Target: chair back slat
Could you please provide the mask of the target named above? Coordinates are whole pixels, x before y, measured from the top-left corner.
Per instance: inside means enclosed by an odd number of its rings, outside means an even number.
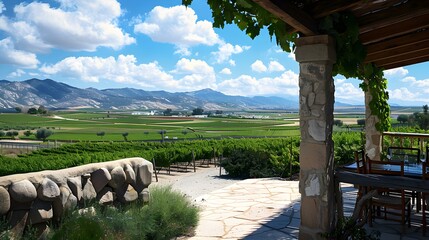
[[[369,173],[373,174],[390,175],[403,176],[404,174],[404,162],[397,162],[377,161],[368,159],[368,169]]]
[[[366,174],[367,172],[367,166],[365,156],[365,151],[362,149],[354,152],[355,160],[357,168],[357,172],[362,174]]]

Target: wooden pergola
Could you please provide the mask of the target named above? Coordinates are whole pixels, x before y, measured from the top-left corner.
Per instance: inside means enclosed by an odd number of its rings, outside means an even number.
[[[321,19],[331,14],[341,12],[350,12],[355,16],[359,24],[359,37],[367,52],[366,62],[374,62],[377,66],[388,69],[424,62],[429,61],[429,1],[423,0],[310,0],[305,4],[295,5],[297,1],[289,0],[252,0],[288,24],[293,29],[288,29],[289,32],[298,32],[300,36],[310,36],[319,35],[318,27]]]
[[[300,178],[301,210],[300,239],[322,239],[320,233],[332,231],[335,227],[339,204],[336,198],[337,186],[334,180],[333,142],[332,136],[334,93],[335,89],[332,76],[332,68],[337,58],[334,39],[330,36],[322,34],[319,30],[320,23],[325,17],[335,13],[348,13],[353,15],[358,22],[359,32],[359,38],[367,53],[365,63],[373,63],[384,70],[429,61],[429,1],[423,0],[252,0],[256,3],[283,21],[289,26],[288,33],[298,33],[299,38],[295,41],[296,47],[296,59],[300,65],[299,87],[301,140],[300,149]],[[375,128],[378,118],[370,113],[369,104],[372,99],[371,93],[365,91],[366,117],[366,152],[371,159],[380,159],[381,133]]]

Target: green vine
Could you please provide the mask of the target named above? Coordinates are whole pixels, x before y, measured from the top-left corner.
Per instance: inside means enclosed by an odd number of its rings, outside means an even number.
[[[366,52],[364,47],[359,40],[359,27],[353,15],[347,13],[335,14],[325,17],[321,22],[319,28],[320,32],[331,35],[336,41],[337,60],[333,67],[333,75],[341,74],[347,78],[367,79],[367,83],[364,82],[360,84],[361,90],[368,91],[372,94],[372,99],[369,105],[372,114],[377,116],[379,121],[376,125],[377,130],[384,131],[390,129],[390,108],[388,104],[387,81],[383,75],[383,71],[372,63],[364,64],[364,60],[366,56]],[[291,33],[292,28],[286,24],[281,20],[251,0],[206,0],[212,10],[213,26],[218,28],[222,28],[227,24],[235,24],[250,37],[253,39],[260,34],[260,29],[267,28],[269,34],[271,39],[275,37],[277,45],[287,52],[291,52],[294,47],[294,41],[299,35],[295,33]],[[182,4],[186,6],[190,5],[193,0],[182,0]],[[308,1],[304,0],[297,1],[304,9]]]

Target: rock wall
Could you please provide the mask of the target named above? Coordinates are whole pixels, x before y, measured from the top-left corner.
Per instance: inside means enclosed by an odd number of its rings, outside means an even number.
[[[6,217],[12,227],[29,224],[46,226],[46,222],[50,220],[60,220],[64,212],[70,209],[82,207],[89,202],[98,202],[103,205],[132,202],[138,199],[145,201],[149,201],[149,194],[148,187],[152,182],[153,167],[152,163],[142,158],[128,158],[114,161],[90,164],[66,169],[51,171],[45,171],[12,175],[0,177],[0,217]]]

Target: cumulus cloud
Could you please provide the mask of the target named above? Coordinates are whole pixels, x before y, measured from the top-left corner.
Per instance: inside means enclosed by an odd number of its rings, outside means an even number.
[[[25,73],[26,72],[21,69],[17,69],[17,70],[13,72],[8,75],[9,78],[17,78],[23,76]]]
[[[283,65],[276,61],[270,61],[268,68],[268,71],[273,72],[278,71],[282,72],[280,71],[285,71],[285,69]]]
[[[388,69],[390,70],[385,70],[384,73],[386,77],[403,77],[407,75],[408,74],[408,70],[403,67],[398,67],[400,68]]]
[[[215,88],[216,81],[215,72],[213,68],[203,60],[190,59],[182,58],[176,64],[176,69],[172,72],[182,76],[178,81],[178,88],[189,90],[190,89],[195,90],[203,88]]]
[[[15,48],[14,44],[10,38],[6,38],[2,40],[0,40],[0,64],[10,64],[18,66],[24,68],[36,68],[39,63],[35,54],[15,49]]]
[[[280,76],[271,78],[272,77],[267,77],[258,79],[252,76],[246,75],[242,75],[237,78],[233,79],[226,80],[218,84],[218,90],[231,95],[251,96],[262,95],[285,95],[296,96],[299,94],[298,79],[298,74],[297,74],[289,70],[284,72]]]
[[[6,9],[2,1],[0,1],[0,14],[2,14],[2,12],[6,10]]]
[[[145,20],[141,23],[134,25],[134,32],[148,35],[153,41],[159,42],[170,43],[175,45],[182,50],[194,46],[202,44],[205,45],[212,46],[221,42],[218,35],[214,32],[213,27],[211,22],[205,20],[197,21],[197,16],[195,12],[192,8],[183,6],[176,6],[168,8],[157,6],[149,12]]]
[[[119,49],[124,46],[134,43],[135,39],[130,37],[128,33],[124,33],[117,25],[118,18],[121,14],[120,4],[115,0],[96,0],[92,1],[78,0],[59,0],[60,4],[59,8],[51,7],[48,3],[32,2],[28,4],[22,3],[14,7],[15,19],[9,19],[3,16],[0,22],[0,29],[8,33],[12,38],[17,49],[33,52],[45,52],[53,48],[75,51],[94,51],[99,47],[109,47],[115,49]]]
[[[250,46],[245,46],[233,45],[229,43],[223,43],[219,45],[218,50],[218,51],[211,53],[215,56],[217,64],[218,63],[222,63],[226,61],[229,61],[231,56],[234,54],[238,54],[244,52],[242,51],[249,50],[250,48]]]
[[[356,104],[364,104],[364,92],[358,87],[349,82],[348,83],[346,79],[338,79],[334,81],[335,85],[335,97],[338,101]]]
[[[402,88],[390,90],[388,90],[389,94],[389,99],[392,100],[401,100],[401,101],[405,100],[410,101],[417,100],[421,101],[424,99],[419,98],[419,94],[415,92],[410,91],[408,88],[402,87]]]
[[[223,68],[220,72],[221,74],[230,75],[232,74],[231,70],[228,68]]]
[[[227,62],[232,66],[236,66],[236,62],[233,60],[231,59]]]
[[[171,72],[181,77],[175,78],[172,74],[165,72],[157,62],[138,64],[135,56],[131,55],[120,55],[116,58],[112,57],[103,58],[99,57],[70,57],[66,58],[61,61],[51,65],[45,65],[39,69],[42,73],[50,75],[58,75],[75,79],[80,79],[91,82],[109,81],[142,87],[149,90],[163,90],[170,91],[197,90],[202,88],[213,87],[216,81],[213,68],[203,61],[191,59],[182,59],[177,62],[176,68]]]
[[[256,60],[255,62],[251,64],[251,67],[252,71],[259,72],[266,72],[268,69],[261,60]]]

